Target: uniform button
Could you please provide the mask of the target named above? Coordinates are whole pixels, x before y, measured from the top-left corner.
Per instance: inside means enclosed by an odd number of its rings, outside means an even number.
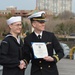
[[[41,63],[41,61],[38,62]]]
[[[42,69],[42,67],[39,68]]]
[[[52,66],[48,65],[48,69],[49,68]]]

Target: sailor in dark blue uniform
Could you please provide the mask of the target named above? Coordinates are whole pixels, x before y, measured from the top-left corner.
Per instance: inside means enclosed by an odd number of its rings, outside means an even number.
[[[10,29],[10,33],[2,40],[1,45],[1,49],[0,60],[0,64],[3,65],[3,74],[1,75],[24,75],[24,68],[25,64],[23,60],[22,59],[22,49],[23,43],[19,36],[19,35],[21,32],[22,26],[21,21],[21,17],[19,16],[15,16],[17,17],[11,17],[11,18],[7,20],[7,23]],[[24,66],[22,65],[20,64],[24,64]]]
[[[30,19],[32,26],[34,29],[34,30],[31,34],[24,38],[24,40],[23,53],[25,62],[29,62],[31,60],[32,65],[31,68],[31,75],[59,75],[58,70],[56,64],[61,58],[63,58],[64,55],[63,50],[60,45],[57,39],[53,33],[51,32],[49,32],[45,31],[45,20],[46,22],[45,17],[45,13],[44,11],[40,11],[40,12],[35,13],[28,17]],[[45,44],[47,48],[48,55],[43,57],[42,56],[43,55],[40,48],[39,49],[39,51],[42,53],[39,53],[39,56],[37,52],[36,53],[38,55],[35,55],[34,48],[33,49],[33,44],[34,42],[36,47],[35,50],[38,50],[37,48],[38,42],[40,45],[40,47],[42,47],[41,44],[44,43],[45,43]],[[54,54],[54,50],[53,52],[54,49],[56,54]],[[45,48],[43,45],[44,49],[45,49]],[[37,37],[40,36],[39,38]],[[39,57],[40,55],[40,58],[37,57]]]

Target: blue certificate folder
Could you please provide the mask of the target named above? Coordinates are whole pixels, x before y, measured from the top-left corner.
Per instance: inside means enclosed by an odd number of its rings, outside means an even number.
[[[43,57],[48,56],[47,48],[45,43],[43,42],[33,42],[31,43],[32,45],[34,56],[34,58],[37,58],[35,59],[40,58],[45,58]]]

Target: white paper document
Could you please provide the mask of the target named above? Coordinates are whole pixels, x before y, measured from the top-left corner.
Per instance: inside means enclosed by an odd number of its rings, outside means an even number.
[[[41,42],[43,43],[37,42],[33,42],[32,45],[33,50],[35,58],[45,58],[43,57],[48,56],[47,48],[45,43]]]

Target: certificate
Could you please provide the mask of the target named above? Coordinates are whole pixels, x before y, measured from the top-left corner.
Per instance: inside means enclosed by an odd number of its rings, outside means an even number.
[[[38,42],[33,42],[32,45],[34,56],[36,58],[45,58],[43,57],[48,56],[47,48],[45,43],[41,42],[42,43]]]

